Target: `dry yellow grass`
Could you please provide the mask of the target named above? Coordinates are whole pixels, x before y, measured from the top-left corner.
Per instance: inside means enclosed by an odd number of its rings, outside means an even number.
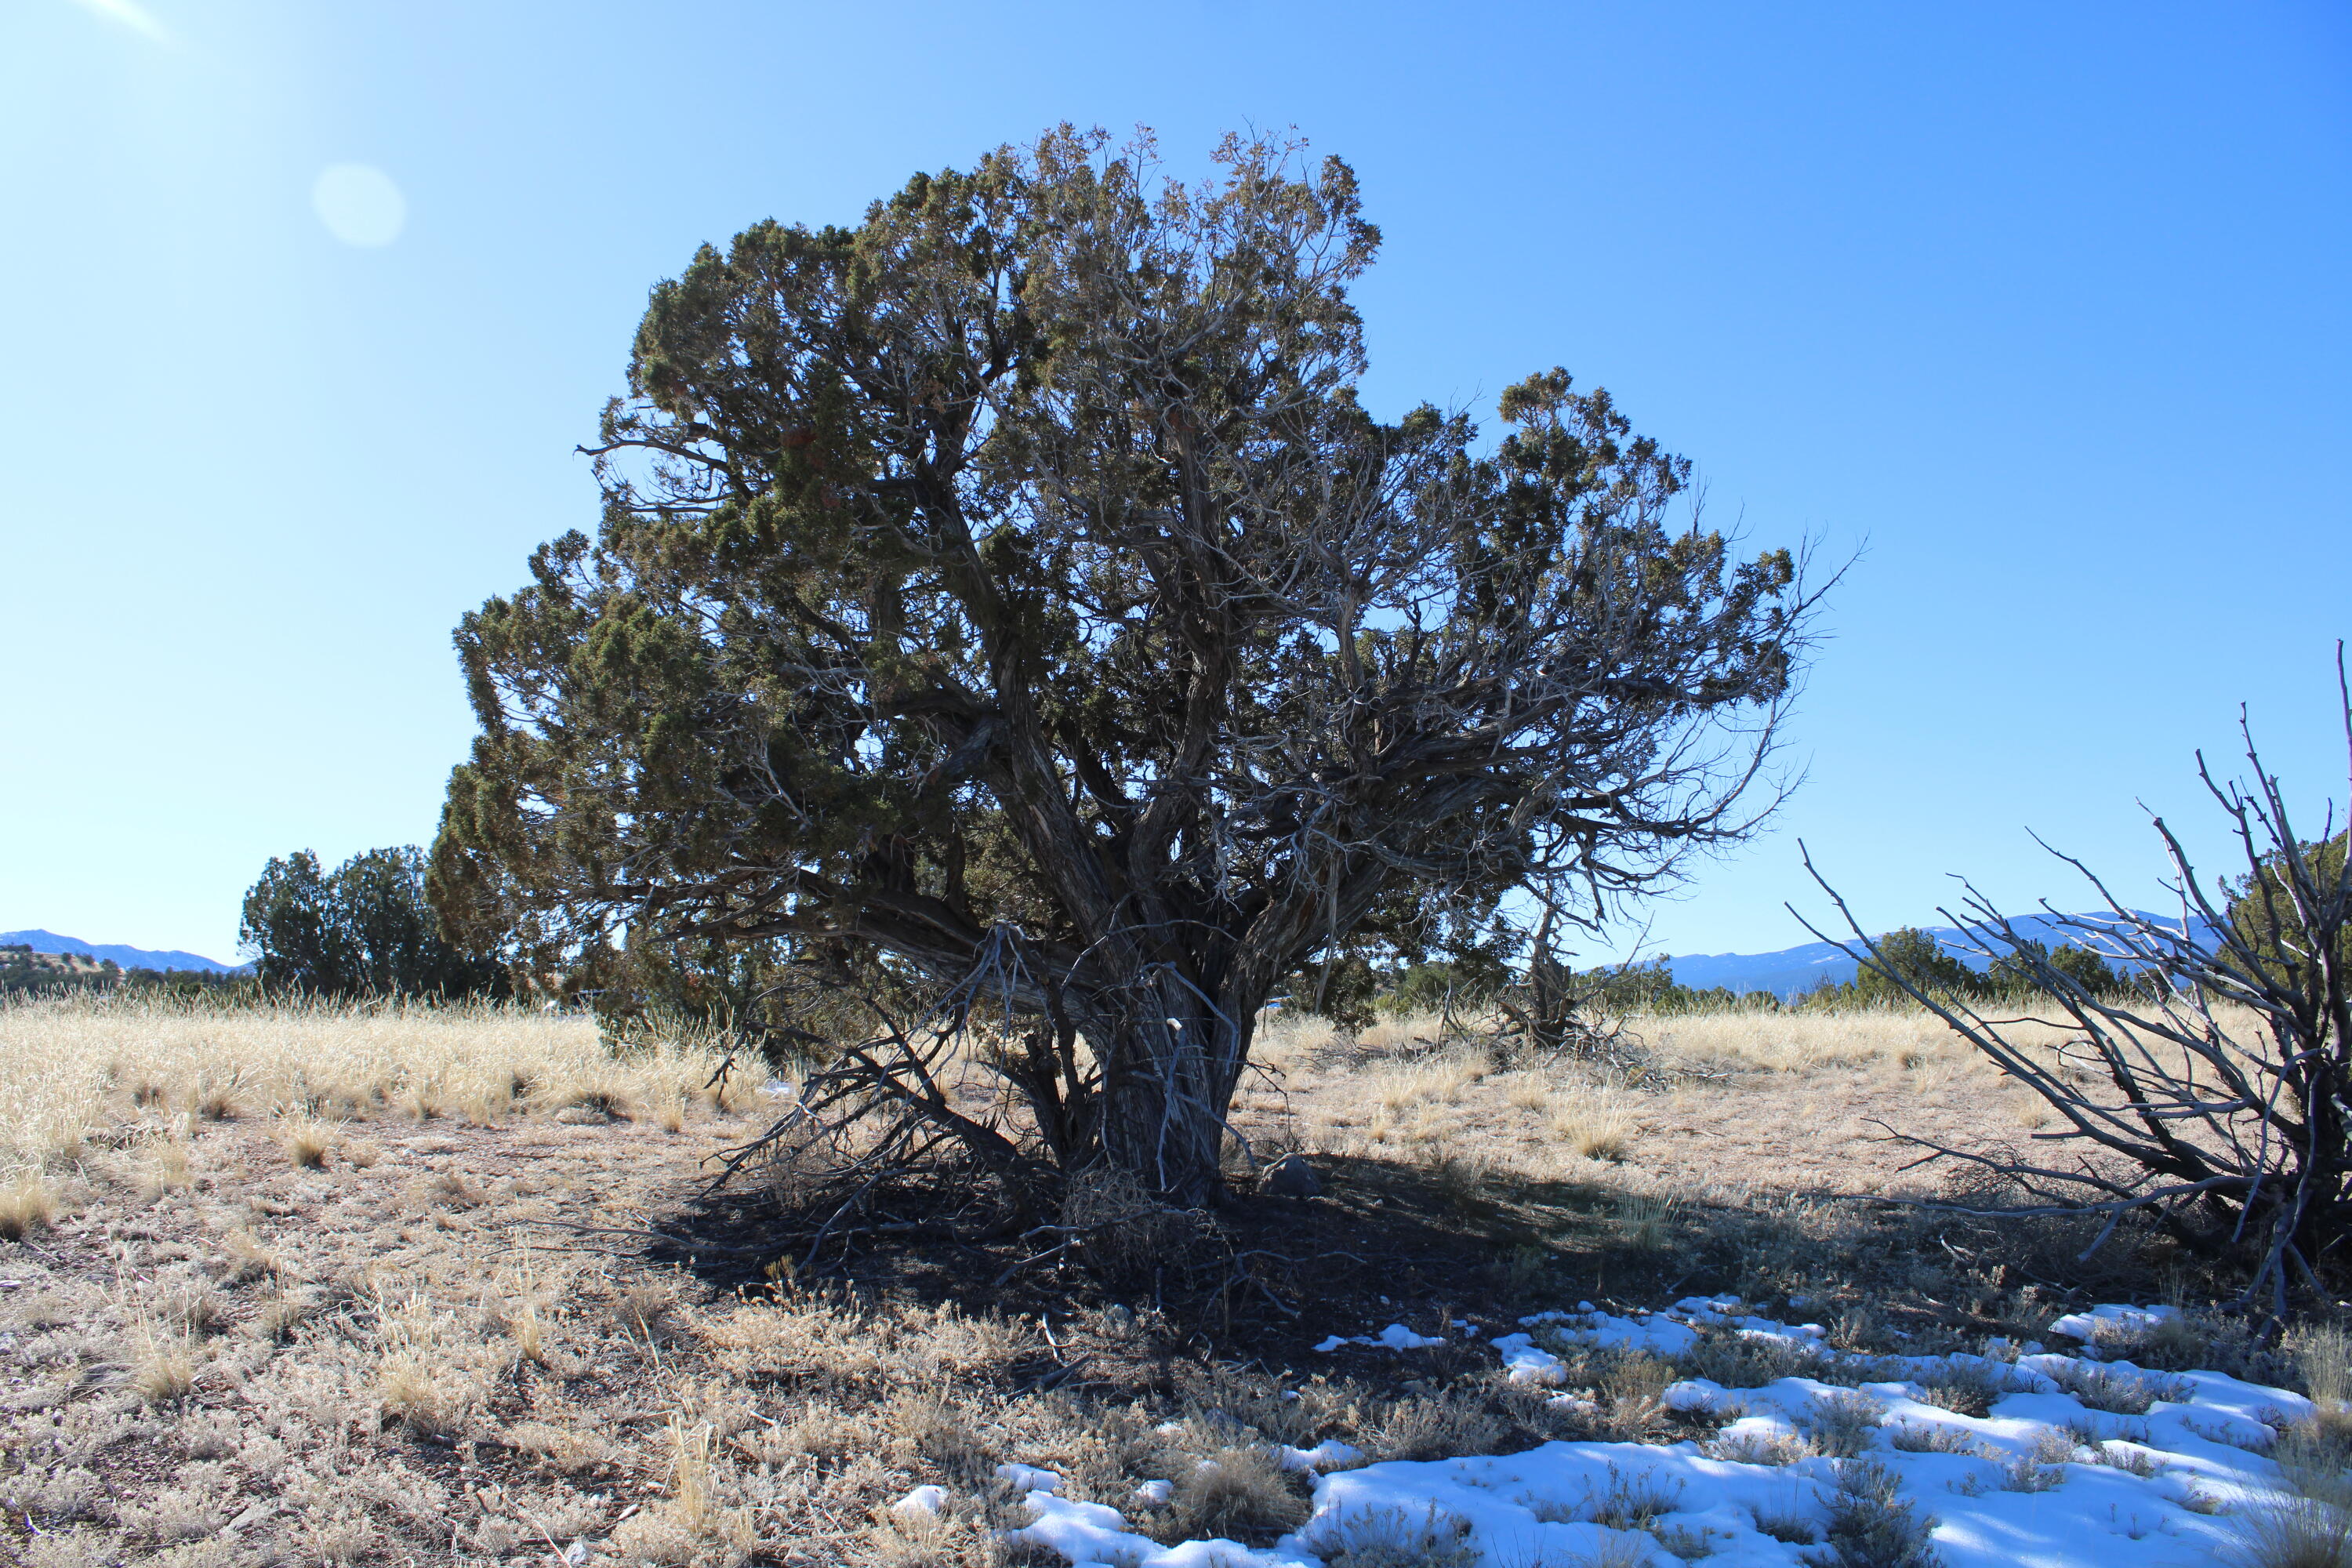
[[[383,1115],[493,1121],[528,1114],[645,1112],[681,1128],[719,1059],[710,1043],[687,1038],[616,1056],[604,1046],[593,1020],[503,1008],[408,1009],[295,1004],[236,1010],[154,997],[76,998],[0,1004],[0,1176],[54,1168],[79,1157],[89,1138],[141,1111],[148,1123],[273,1117],[286,1125],[289,1157],[315,1165],[334,1141],[327,1123]],[[165,1188],[178,1184],[168,1149],[158,1152],[158,1179]]]

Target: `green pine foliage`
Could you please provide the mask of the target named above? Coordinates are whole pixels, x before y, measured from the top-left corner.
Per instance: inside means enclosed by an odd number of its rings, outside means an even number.
[[[2225,921],[2255,956],[2274,984],[2294,984],[2294,974],[2309,967],[2310,958],[2299,938],[2305,923],[2296,911],[2298,884],[2305,896],[2335,887],[2343,877],[2350,834],[2339,834],[2322,842],[2300,842],[2292,852],[2278,851],[2263,858],[2260,868],[2228,884]],[[2352,961],[2352,951],[2338,957]]]
[[[445,940],[425,894],[425,857],[414,846],[369,850],[327,873],[310,850],[271,860],[246,897],[240,926],[240,944],[256,954],[256,973],[267,993],[350,998],[503,996],[509,991],[506,966],[493,956],[465,951]]]

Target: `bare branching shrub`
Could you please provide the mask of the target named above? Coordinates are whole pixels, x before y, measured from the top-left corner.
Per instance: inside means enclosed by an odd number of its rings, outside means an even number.
[[[1979,955],[2031,986],[2043,1016],[1993,1018],[1950,991],[1923,984],[1863,931],[1823,881],[1856,940],[1843,950],[1949,1025],[2003,1073],[2044,1101],[2059,1125],[2035,1137],[2074,1147],[2072,1162],[1915,1140],[1933,1157],[1974,1163],[2023,1194],[2020,1201],[1964,1208],[1972,1213],[2086,1215],[2103,1222],[2094,1249],[2127,1219],[2148,1218],[2192,1252],[2242,1268],[2244,1286],[2235,1303],[2285,1320],[2292,1289],[2333,1300],[2316,1274],[2352,1214],[2352,856],[2332,810],[2316,841],[2297,833],[2284,795],[2242,723],[2252,784],[2219,783],[2200,756],[2200,775],[2231,826],[2242,874],[2211,879],[2198,871],[2168,825],[2154,822],[2171,861],[2181,915],[2168,920],[2127,908],[2076,860],[2108,908],[2102,915],[2045,919],[2062,943],[2087,949],[2133,981],[2126,993],[2094,989],[2039,937],[2021,931],[1970,887],[1959,911],[1941,910]],[[2340,721],[2352,741],[2352,695],[2338,652]],[[2053,1029],[2063,1037],[2053,1050],[2041,1042]]]

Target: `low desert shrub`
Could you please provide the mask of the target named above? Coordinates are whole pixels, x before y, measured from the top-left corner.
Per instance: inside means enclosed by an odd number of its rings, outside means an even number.
[[[1475,1390],[1454,1387],[1429,1396],[1409,1396],[1388,1405],[1364,1447],[1375,1460],[1425,1460],[1496,1452],[1508,1433],[1507,1426]]]
[[[1318,1521],[1307,1534],[1308,1548],[1331,1568],[1476,1568],[1486,1558],[1470,1539],[1470,1521],[1431,1507],[1418,1513],[1401,1509],[1371,1509]]]
[[[1979,1419],[1989,1415],[1994,1403],[2011,1390],[2009,1378],[1992,1367],[1953,1360],[1931,1380],[1917,1385],[1919,1401],[1958,1415]]]
[[[2352,1510],[2311,1498],[2288,1495],[2245,1510],[2238,1520],[2237,1538],[2231,1542],[2225,1559],[2239,1568],[2352,1568]]]
[[[1867,1460],[1852,1460],[1839,1466],[1837,1488],[1828,1496],[1825,1533],[1833,1568],[1936,1568],[1942,1561],[1928,1542],[1934,1519],[1917,1514],[1910,1501],[1898,1497],[1899,1484],[1894,1471]]]
[[[1874,1445],[1885,1407],[1876,1401],[1857,1392],[1843,1390],[1817,1397],[1795,1423],[1816,1452],[1837,1459],[1854,1459],[1868,1452]]]
[[[1695,1344],[1673,1357],[1675,1364],[1686,1377],[1709,1379],[1729,1389],[1759,1388],[1784,1377],[1818,1375],[1830,1357],[1819,1347],[1769,1335],[1750,1335],[1712,1325],[1702,1329]]]
[[[2051,1378],[2088,1409],[2126,1415],[2144,1415],[2158,1400],[2184,1401],[2189,1395],[2189,1388],[2174,1379],[2132,1373],[2080,1361],[2069,1361],[2048,1370]]]
[[[1984,1444],[1964,1429],[1938,1424],[1917,1422],[1903,1422],[1893,1425],[1888,1431],[1889,1443],[1895,1449],[1908,1452],[1932,1452],[1984,1457],[1987,1451]]]
[[[1660,1479],[1648,1473],[1626,1476],[1612,1464],[1610,1468],[1611,1483],[1607,1491],[1591,1504],[1584,1516],[1588,1521],[1610,1529],[1629,1531],[1648,1530],[1657,1518],[1675,1510],[1680,1504],[1683,1489],[1679,1482]]]
[[[1813,1449],[1799,1436],[1777,1431],[1751,1431],[1718,1436],[1702,1447],[1708,1458],[1732,1462],[1775,1467],[1785,1466],[1811,1456]]]

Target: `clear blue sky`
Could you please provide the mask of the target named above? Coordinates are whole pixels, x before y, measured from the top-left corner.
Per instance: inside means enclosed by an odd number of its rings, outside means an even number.
[[[1652,943],[1676,952],[1789,946],[1801,835],[1876,927],[1926,918],[1963,870],[2007,900],[2076,896],[2025,835],[2029,825],[2145,891],[2157,868],[2136,801],[2193,816],[2192,749],[2227,746],[2242,699],[2306,799],[2344,794],[2328,660],[2347,615],[2352,433],[2352,12],[2334,0],[2215,5],[1328,5],[1174,0],[1163,5],[297,4],[275,0],[11,0],[0,12],[0,635],[9,721],[0,750],[0,924],[229,956],[240,895],[268,855],[425,840],[471,730],[447,637],[460,613],[520,583],[530,547],[594,518],[594,488],[573,447],[614,390],[647,286],[755,219],[847,220],[905,179],[1060,121],[1157,127],[1172,164],[1191,172],[1223,128],[1295,126],[1357,165],[1387,248],[1361,298],[1380,405],[1491,399],[1526,372],[1562,363],[1702,468],[1714,513],[1769,544],[1809,535],[1865,556],[1829,609],[1827,643],[1790,736],[1811,775],[1775,831],[1656,910]],[[349,163],[382,171],[405,210],[389,244],[346,244],[313,204],[321,172]],[[346,231],[381,240],[392,219],[361,187]]]

